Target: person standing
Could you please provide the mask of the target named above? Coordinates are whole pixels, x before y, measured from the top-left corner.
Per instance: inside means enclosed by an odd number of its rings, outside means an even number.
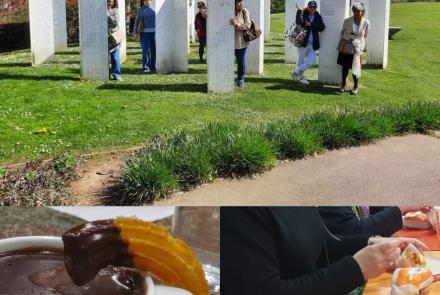
[[[344,21],[341,33],[341,39],[337,48],[339,52],[338,56],[337,63],[342,66],[342,80],[340,88],[341,92],[346,92],[347,88],[346,84],[348,75],[350,68],[352,69],[352,75],[354,84],[351,93],[353,96],[358,94],[359,79],[361,76],[361,69],[363,53],[366,49],[366,44],[367,38],[370,28],[370,21],[364,18],[365,10],[363,3],[355,3],[352,7],[353,16],[346,19]]]
[[[237,81],[236,83],[239,88],[245,88],[244,78],[246,70],[245,63],[246,65],[246,53],[249,42],[244,39],[243,31],[250,29],[251,25],[251,20],[249,11],[245,7],[244,9],[243,0],[235,0],[235,16],[230,19],[231,24],[235,27],[235,55],[237,63]]]
[[[152,73],[156,72],[156,43],[155,38],[156,16],[156,12],[152,6],[152,0],[140,0],[140,7],[137,12],[135,21],[134,26],[134,34],[137,34],[141,44],[142,50],[142,68],[145,73]]]
[[[121,75],[121,71],[120,48],[120,44],[114,44],[110,39],[110,35],[114,33],[119,30],[119,19],[118,0],[107,0],[107,11],[108,27],[109,39],[108,43],[109,51],[111,62],[111,74],[113,79],[118,81],[122,81]]]
[[[195,29],[197,33],[199,41],[199,57],[200,63],[204,63],[204,59],[203,58],[204,52],[206,45],[206,26],[207,14],[206,5],[204,1],[198,1],[197,5],[199,10],[200,11],[196,14],[195,21]]]
[[[316,64],[317,52],[320,48],[319,33],[325,29],[325,25],[321,16],[317,10],[317,1],[309,1],[307,7],[302,11],[298,4],[297,5],[296,24],[306,28],[307,32],[306,36],[301,46],[298,50],[298,55],[297,66],[295,70],[290,73],[293,79],[305,85],[310,83],[305,79],[304,74],[305,71]]]

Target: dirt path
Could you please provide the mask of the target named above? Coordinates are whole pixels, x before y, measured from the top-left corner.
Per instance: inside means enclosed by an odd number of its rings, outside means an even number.
[[[367,205],[391,204],[398,205],[411,204],[416,205],[440,203],[440,140],[438,136],[408,135],[409,136],[389,138],[367,146],[331,151],[318,156],[305,159],[299,161],[282,163],[270,171],[252,179],[238,180],[219,180],[190,192],[177,194],[171,198],[155,203],[159,205],[207,205],[211,206],[224,205],[332,205],[362,204]]]
[[[78,179],[70,183],[69,187],[69,191],[72,196],[79,197],[80,201],[77,205],[81,206],[94,205],[102,205],[105,203],[105,199],[109,197],[108,189],[115,185],[118,176],[120,175],[121,167],[126,157],[138,149],[139,148],[134,148],[121,151],[111,152],[87,156],[83,160],[77,171],[79,176]]]

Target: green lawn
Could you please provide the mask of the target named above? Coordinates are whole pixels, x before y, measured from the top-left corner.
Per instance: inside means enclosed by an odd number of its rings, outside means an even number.
[[[440,90],[440,56],[438,52],[440,19],[440,3],[392,4],[391,22],[392,26],[402,26],[403,30],[390,43],[389,66],[386,71],[370,69],[365,70],[362,78],[360,95],[356,97],[337,93],[337,88],[319,84],[315,81],[309,86],[301,86],[291,81],[289,73],[293,66],[283,64],[283,52],[284,14],[273,15],[272,22],[273,36],[266,48],[266,62],[264,76],[247,77],[247,89],[224,95],[206,94],[206,65],[197,64],[196,47],[192,45],[189,73],[172,75],[144,75],[139,73],[139,46],[135,41],[128,44],[128,60],[123,66],[123,83],[110,82],[102,83],[79,80],[79,56],[77,47],[72,47],[66,52],[58,54],[52,63],[36,68],[29,67],[30,51],[0,54],[0,165],[36,158],[46,158],[67,150],[80,153],[105,150],[142,144],[156,134],[184,127],[197,128],[209,121],[232,121],[252,124],[282,117],[295,117],[303,113],[323,108],[348,107],[359,107],[372,108],[384,105],[400,105],[408,101],[427,100],[438,102]],[[312,70],[307,74],[311,80],[316,80],[318,71]],[[49,132],[35,134],[39,128],[48,128]]]

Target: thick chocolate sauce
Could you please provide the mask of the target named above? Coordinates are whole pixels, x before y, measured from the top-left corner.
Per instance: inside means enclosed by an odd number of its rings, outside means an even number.
[[[72,280],[78,285],[82,285],[92,280],[99,271],[109,265],[131,267],[133,266],[132,256],[128,253],[128,246],[121,240],[119,229],[114,226],[111,220],[102,220],[84,224],[71,229],[63,234],[62,238],[64,243],[64,251],[66,268]]]
[[[123,267],[117,267],[109,266],[100,270],[92,280],[83,286],[78,286],[74,284],[67,273],[64,263],[64,253],[50,252],[26,251],[24,252],[13,252],[0,254],[0,295],[104,295],[142,295],[146,294],[146,290],[145,275],[137,270]]]

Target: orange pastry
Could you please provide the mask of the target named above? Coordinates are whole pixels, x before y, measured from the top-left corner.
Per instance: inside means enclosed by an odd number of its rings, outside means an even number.
[[[392,279],[392,288],[391,295],[421,295],[428,294],[430,285],[434,281],[433,276],[431,270],[424,268],[399,268],[394,271]]]
[[[134,218],[118,218],[111,220],[102,220],[84,224],[70,230],[63,234],[65,258],[65,264],[68,272],[73,281],[79,285],[85,284],[93,278],[99,270],[109,265],[118,266],[133,267],[149,273],[164,284],[188,290],[195,295],[209,295],[209,290],[202,266],[195,255],[185,242],[174,238],[167,230],[156,224],[147,222]]]

